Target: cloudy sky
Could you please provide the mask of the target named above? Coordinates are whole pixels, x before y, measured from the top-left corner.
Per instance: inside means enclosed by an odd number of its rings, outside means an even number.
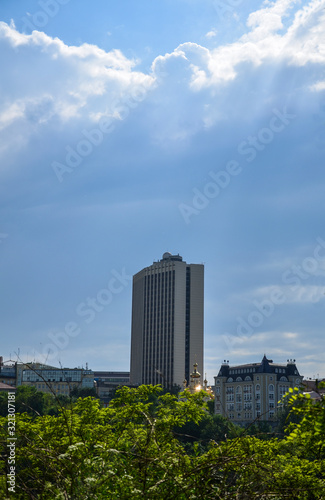
[[[264,353],[278,363],[295,358],[300,372],[307,377],[325,376],[324,306],[325,302],[325,42],[325,0],[236,1],[232,0],[95,0],[0,0],[0,193],[1,353],[5,359],[39,360],[71,367],[88,364],[91,369],[129,370],[132,275],[161,257],[165,251],[181,254],[188,263],[205,263],[205,371],[211,384],[224,358],[231,364],[260,361]]]

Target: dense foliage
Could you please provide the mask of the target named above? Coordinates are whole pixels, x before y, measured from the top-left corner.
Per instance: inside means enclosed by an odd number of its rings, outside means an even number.
[[[14,495],[8,492],[6,475],[8,471],[7,420],[1,417],[1,465],[0,492],[2,498],[33,499],[149,499],[187,499],[237,499],[325,499],[325,409],[323,400],[315,403],[298,392],[291,392],[287,397],[287,405],[298,418],[292,419],[284,438],[263,439],[238,429],[223,419],[210,415],[204,402],[205,393],[192,394],[185,392],[180,395],[163,394],[159,386],[141,386],[135,390],[123,386],[107,408],[102,408],[99,401],[90,397],[79,400],[69,407],[62,406],[57,415],[32,416],[26,413],[16,415],[16,486]]]
[[[90,396],[97,398],[96,390],[92,388],[81,388],[73,387],[70,392],[70,396],[64,395],[55,395],[52,393],[46,393],[39,391],[33,386],[19,386],[16,391],[15,400],[15,409],[17,413],[27,413],[32,416],[49,415],[57,415],[62,407],[67,407],[76,402],[78,398],[82,398]],[[0,416],[7,416],[8,410],[7,392],[2,392],[0,395]]]

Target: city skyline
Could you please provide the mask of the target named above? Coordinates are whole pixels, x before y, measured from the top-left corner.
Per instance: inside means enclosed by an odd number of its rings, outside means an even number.
[[[222,360],[229,360],[232,365],[259,360],[264,353],[276,362],[294,358],[305,377],[324,376],[325,239],[323,219],[324,202],[325,100],[324,65],[325,0],[301,1],[288,0],[239,2],[203,0],[96,2],[61,0],[0,1],[1,80],[0,85],[0,263],[1,289],[0,312],[1,354],[7,359],[36,360],[58,366],[89,366],[97,370],[123,371],[129,368],[131,324],[132,276],[168,251],[205,266],[205,309],[204,370],[211,385]]]

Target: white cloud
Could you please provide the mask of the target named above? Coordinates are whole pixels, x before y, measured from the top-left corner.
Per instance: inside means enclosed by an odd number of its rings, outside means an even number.
[[[7,106],[0,114],[0,130],[4,128],[10,124],[17,119],[22,118],[24,115],[25,107],[25,103],[19,100],[17,101],[12,103]]]
[[[258,39],[262,39],[269,34],[277,31],[282,29],[283,25],[282,18],[288,15],[288,10],[293,7],[297,0],[279,0],[275,2],[268,7],[259,10],[250,14],[247,21],[247,26],[254,28],[250,36]]]
[[[150,132],[154,141],[164,143],[168,140],[183,141],[203,129],[209,128],[229,114],[229,101],[232,105],[240,89],[231,87],[241,82],[241,75],[253,84],[241,106],[248,106],[251,114],[262,107],[255,108],[258,97],[271,100],[271,93],[266,90],[273,83],[268,81],[254,91],[255,73],[258,68],[261,72],[273,66],[288,70],[291,66],[301,67],[307,64],[315,64],[315,76],[319,71],[319,83],[308,82],[309,73],[305,75],[305,88],[318,91],[323,89],[324,83],[321,74],[325,60],[325,45],[323,39],[325,23],[325,0],[313,0],[305,7],[299,9],[299,2],[292,0],[278,0],[249,15],[247,22],[248,31],[237,41],[211,50],[196,43],[186,42],[178,46],[173,52],[158,56],[152,63],[151,75],[136,70],[137,59],[129,59],[119,50],[106,51],[94,45],[69,46],[59,39],[38,31],[29,35],[18,32],[14,26],[0,21],[1,66],[7,67],[7,85],[2,84],[1,93],[2,111],[0,115],[0,128],[5,129],[19,123],[27,126],[16,135],[28,136],[33,130],[29,124],[42,125],[57,119],[62,123],[77,120],[97,121],[103,117],[122,118],[116,107],[117,102],[126,101],[138,88],[151,89],[155,88],[157,93],[151,100],[151,113],[145,119],[159,123],[159,131],[150,125]],[[15,73],[15,68],[20,68],[25,79],[10,79],[10,75]],[[217,32],[213,29],[205,35],[208,39]],[[238,116],[245,116],[245,110],[237,109]],[[228,91],[233,93],[227,98]]]
[[[316,92],[325,90],[325,81],[319,81],[309,87],[310,90],[312,91],[316,91]]]
[[[291,24],[284,34],[277,33],[284,28],[283,19],[289,16],[291,10],[297,2],[296,0],[279,0],[269,7],[262,9],[250,14],[247,24],[250,31],[241,37],[237,42],[210,50],[193,43],[183,43],[171,54],[167,54],[163,57],[159,56],[160,64],[167,63],[173,55],[181,54],[192,66],[192,77],[190,81],[191,88],[196,91],[206,87],[216,86],[235,79],[238,74],[238,65],[245,62],[257,66],[274,62],[281,62],[298,66],[303,66],[309,63],[325,64],[325,45],[323,36],[325,25],[325,10],[320,7],[325,6],[324,0],[314,0],[302,9],[297,11]]]
[[[126,58],[119,49],[106,52],[94,45],[84,44],[78,47],[67,45],[57,38],[52,38],[44,33],[36,31],[29,35],[19,33],[13,25],[9,26],[5,22],[0,22],[0,43],[2,47],[2,59],[6,61],[7,73],[12,69],[21,67],[24,77],[21,82],[17,81],[2,91],[3,111],[0,117],[0,123],[3,128],[18,119],[28,119],[27,112],[33,102],[37,108],[37,112],[40,123],[56,116],[63,120],[79,117],[91,118],[97,111],[108,115],[112,115],[112,105],[115,101],[132,94],[140,87],[147,89],[153,85],[154,81],[152,77],[134,69],[138,61]],[[26,53],[30,61],[29,67],[26,63]],[[48,106],[43,106],[45,101]]]
[[[218,32],[214,29],[206,33],[205,37],[209,39],[210,38],[216,37],[217,33]]]
[[[253,302],[254,298],[263,304],[263,300],[270,301],[275,295],[280,297],[281,303],[275,304],[275,308],[281,306],[282,303],[289,304],[306,304],[317,303],[321,301],[325,301],[325,285],[315,285],[311,284],[299,285],[293,285],[267,286],[258,288],[244,295],[247,301],[249,296]],[[252,308],[254,307],[252,303]]]
[[[325,10],[320,10],[321,5],[325,6],[325,0],[312,0],[307,7],[301,8],[299,1],[287,0],[280,0],[251,14],[248,19],[247,32],[235,42],[210,49],[193,42],[186,42],[179,45],[173,52],[158,56],[152,64],[152,71],[159,85],[157,92],[160,109],[164,108],[163,113],[173,114],[173,122],[168,124],[168,117],[162,116],[161,131],[158,140],[163,143],[172,137],[186,139],[200,130],[208,128],[225,119],[236,105],[234,111],[240,121],[249,116],[258,116],[267,105],[271,111],[273,105],[280,106],[282,101],[275,103],[274,98],[289,100],[299,92],[306,92],[316,79],[322,81],[325,61],[325,46],[323,34],[325,29]],[[184,120],[175,122],[177,116],[183,116]],[[313,73],[305,68],[313,64]],[[192,115],[187,113],[192,107]],[[244,91],[245,99],[240,98]]]
[[[290,332],[285,332],[282,334],[284,338],[292,339],[296,339],[300,336],[299,335],[298,333]]]

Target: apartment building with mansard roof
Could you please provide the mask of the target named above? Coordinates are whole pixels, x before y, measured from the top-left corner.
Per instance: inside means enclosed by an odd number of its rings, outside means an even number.
[[[225,361],[222,364],[218,374],[215,378],[215,413],[223,416],[239,424],[244,424],[252,422],[256,419],[264,421],[276,421],[276,415],[277,403],[288,390],[292,388],[301,386],[303,377],[300,375],[294,360],[287,360],[287,364],[281,364],[275,363],[264,355],[262,362],[233,366],[229,366],[229,361]]]

